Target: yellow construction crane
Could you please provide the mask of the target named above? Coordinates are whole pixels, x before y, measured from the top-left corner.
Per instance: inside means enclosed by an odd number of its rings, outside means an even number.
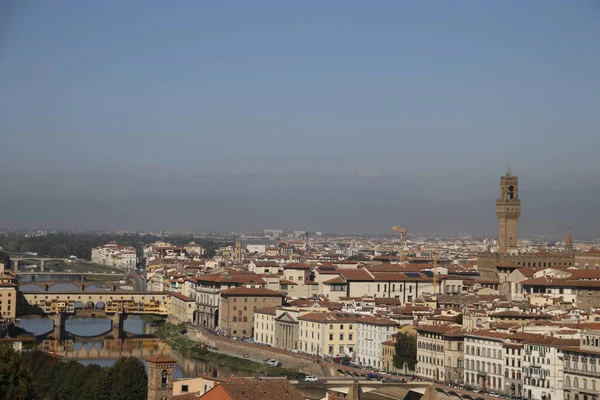
[[[437,274],[438,254],[439,253],[435,252],[433,254],[433,293],[434,295],[437,294],[437,278],[438,280]]]
[[[404,228],[397,226],[391,226],[390,229],[400,233],[400,255],[401,255],[400,259],[402,263],[405,263],[406,259],[405,249],[406,241],[405,243],[406,238],[406,234],[407,230]]]

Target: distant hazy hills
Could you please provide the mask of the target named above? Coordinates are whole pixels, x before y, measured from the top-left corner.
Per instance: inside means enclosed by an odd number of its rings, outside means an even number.
[[[256,192],[249,194],[192,195],[188,196],[98,199],[48,199],[5,195],[0,198],[0,228],[36,228],[96,230],[120,229],[141,230],[175,229],[205,231],[225,231],[267,228],[296,229],[331,232],[387,232],[390,224],[398,224],[408,228],[409,232],[439,234],[496,234],[495,198],[490,198],[455,201],[452,197],[420,198],[405,194],[397,194],[398,190],[385,190],[363,191],[344,189],[307,189],[294,191]],[[575,238],[600,237],[600,187],[576,191],[567,190],[521,191],[522,211],[520,230],[522,235],[564,235],[569,226],[573,229]]]

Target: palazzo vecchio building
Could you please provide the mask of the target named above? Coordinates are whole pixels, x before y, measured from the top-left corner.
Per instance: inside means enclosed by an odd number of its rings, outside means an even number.
[[[518,177],[513,175],[510,166],[507,173],[500,178],[500,195],[496,202],[496,214],[498,221],[498,253],[486,252],[478,255],[478,269],[481,280],[499,280],[499,275],[507,274],[518,268],[525,267],[542,268],[556,266],[572,266],[574,262],[573,243],[570,229],[567,234],[565,253],[544,253],[520,254],[518,244],[518,222],[521,215],[521,200],[519,196],[519,184]]]

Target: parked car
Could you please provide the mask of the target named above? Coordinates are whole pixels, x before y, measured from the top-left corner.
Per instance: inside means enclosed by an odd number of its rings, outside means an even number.
[[[382,376],[381,375],[377,373],[372,372],[368,374],[367,377],[368,380],[382,380]]]
[[[265,365],[267,366],[274,367],[281,366],[281,362],[280,364],[276,359],[269,359],[265,361]]]
[[[318,382],[318,378],[317,377],[308,375],[308,376],[305,377],[304,381],[307,382]]]

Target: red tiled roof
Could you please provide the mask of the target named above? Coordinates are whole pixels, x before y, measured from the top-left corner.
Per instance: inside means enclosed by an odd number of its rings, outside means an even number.
[[[263,288],[251,288],[243,286],[222,290],[220,293],[227,296],[271,296],[275,297],[278,296],[283,297],[283,293],[281,292]]]
[[[170,295],[179,299],[183,301],[190,302],[195,302],[195,300],[189,297],[179,293],[175,292],[169,292]]]
[[[160,355],[153,356],[147,359],[148,362],[155,363],[176,363],[176,360],[172,357],[168,355],[164,354],[158,354]]]
[[[308,264],[304,263],[290,263],[283,266],[284,269],[302,269],[302,270],[306,269],[310,269],[312,267]]]
[[[264,314],[268,314],[274,316],[276,315],[276,307],[264,307],[253,311],[256,313]]]

